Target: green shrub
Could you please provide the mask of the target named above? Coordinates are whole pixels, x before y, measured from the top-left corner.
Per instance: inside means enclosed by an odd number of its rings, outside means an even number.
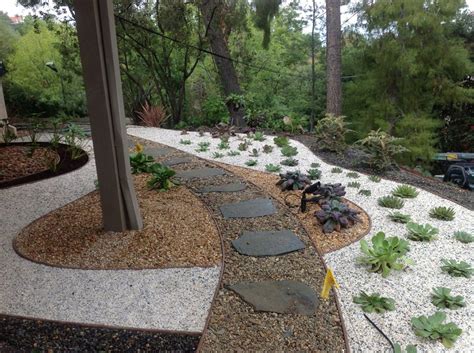
[[[286,157],[292,157],[297,155],[298,153],[297,148],[295,147],[289,146],[285,146],[281,148],[281,154]]]
[[[438,236],[439,231],[438,229],[428,224],[423,225],[411,222],[407,223],[407,229],[409,233],[408,236],[409,239],[417,241],[429,241],[437,239],[437,234]]]
[[[414,187],[407,185],[399,185],[392,191],[392,195],[397,197],[404,198],[415,198],[420,193]]]
[[[463,231],[456,231],[454,234],[454,238],[459,241],[463,243],[470,243],[474,241],[474,236],[471,234],[467,232]]]
[[[130,164],[132,170],[132,174],[136,174],[141,173],[148,172],[151,164],[154,163],[154,158],[142,152],[135,152],[137,153],[133,153],[129,156]]]
[[[453,296],[449,293],[451,293],[451,289],[443,287],[439,287],[437,288],[433,288],[433,292],[431,296],[431,300],[432,304],[439,308],[443,309],[447,308],[448,309],[456,309],[467,306],[463,297],[459,295],[457,296]]]
[[[322,148],[323,149],[335,152],[340,153],[346,150],[347,146],[345,140],[345,136],[349,131],[347,124],[343,116],[335,116],[331,114],[326,114],[326,116],[318,121],[315,128],[315,133],[319,143]]]
[[[299,161],[295,159],[290,157],[290,158],[285,159],[280,162],[281,165],[290,166],[297,166],[299,163]]]
[[[458,262],[454,260],[449,260],[443,259],[442,261],[442,265],[441,267],[442,271],[447,273],[453,277],[461,277],[470,278],[474,270],[471,266],[471,265],[463,261]]]
[[[407,214],[404,214],[398,211],[396,211],[391,213],[387,216],[394,222],[399,223],[403,223],[403,224],[407,223],[411,221],[411,216]]]
[[[361,291],[358,297],[353,296],[353,302],[361,305],[363,311],[368,313],[372,313],[374,312],[379,313],[383,313],[386,311],[391,311],[395,310],[395,303],[394,299],[383,297],[381,297],[379,293],[374,293],[370,295],[363,291]]]
[[[266,171],[269,172],[280,172],[281,170],[281,166],[272,164],[267,164],[265,167]]]
[[[451,322],[446,324],[442,323],[446,320],[446,314],[442,312],[437,312],[430,317],[423,316],[415,317],[411,319],[412,326],[416,335],[425,338],[436,340],[441,340],[442,344],[447,348],[451,348],[456,340],[461,335],[462,331],[458,326]]]
[[[275,144],[276,145],[281,148],[289,145],[289,141],[288,137],[284,136],[278,136],[273,139],[273,140]]]
[[[157,163],[150,166],[151,179],[147,182],[150,189],[157,189],[160,191],[164,191],[169,189],[173,185],[170,178],[176,174],[175,171],[167,167]]]
[[[455,212],[453,208],[451,207],[447,208],[449,207],[439,206],[441,207],[436,207],[430,210],[429,215],[431,217],[440,220],[448,221],[452,221],[453,220],[455,216]]]
[[[367,137],[356,142],[355,144],[359,146],[368,153],[370,159],[366,162],[373,168],[380,170],[385,170],[396,164],[394,159],[397,154],[408,151],[407,149],[399,144],[402,139],[394,137],[387,133],[380,130],[374,131],[375,130],[370,131]]]
[[[254,159],[251,159],[247,161],[246,160],[245,165],[250,166],[256,166],[258,163],[258,161]]]
[[[401,209],[404,205],[404,201],[402,199],[392,196],[385,196],[378,198],[378,205],[387,208],[397,209]]]

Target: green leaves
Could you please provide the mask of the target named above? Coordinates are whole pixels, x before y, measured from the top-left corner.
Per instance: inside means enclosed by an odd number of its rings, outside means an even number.
[[[415,317],[411,319],[412,327],[417,336],[434,340],[441,340],[442,344],[447,348],[451,348],[463,331],[455,324],[451,322],[446,324],[444,322],[446,318],[446,314],[439,311],[429,317],[423,316]]]
[[[399,185],[392,191],[392,195],[397,197],[404,198],[415,198],[420,193],[414,187],[407,185]]]
[[[474,236],[471,234],[467,232],[463,231],[456,231],[454,234],[454,238],[459,241],[466,244],[470,243],[474,241]]]
[[[404,205],[404,201],[401,199],[397,197],[391,196],[384,196],[379,198],[378,197],[377,203],[378,201],[378,205],[387,208],[397,209],[401,209]]]
[[[474,271],[470,264],[469,264],[464,261],[462,261],[458,262],[454,260],[450,260],[442,259],[442,264],[441,268],[443,272],[445,272],[454,277],[461,277],[470,278]]]
[[[130,155],[129,158],[132,171],[133,174],[143,173],[145,172],[149,172],[149,168],[152,163],[154,162],[154,158],[142,152],[138,152]]]
[[[346,121],[344,116],[337,116],[330,114],[326,114],[326,116],[318,121],[315,128],[315,134],[322,149],[324,149],[335,152],[340,153],[344,151],[347,147],[345,140],[345,136],[349,131]]]
[[[308,168],[307,173],[308,177],[312,180],[316,180],[320,178],[322,173],[321,174],[321,170],[313,168],[309,169]]]
[[[288,137],[284,136],[278,136],[273,139],[273,140],[275,144],[276,145],[281,148],[289,145],[289,141]]]
[[[358,258],[357,261],[362,264],[368,265],[368,270],[371,272],[381,273],[383,277],[387,277],[392,270],[403,270],[407,265],[412,264],[411,260],[405,258],[404,256],[409,250],[409,246],[407,241],[396,237],[392,237],[386,238],[384,232],[378,232],[372,239],[372,248],[370,248],[368,243],[364,240],[360,241],[361,252],[365,255]]]
[[[265,170],[268,172],[280,172],[281,168],[281,166],[272,164],[271,163],[266,165],[265,166]]]
[[[169,189],[173,185],[169,179],[176,174],[174,170],[171,169],[166,166],[156,163],[150,167],[149,171],[151,174],[151,178],[148,182],[148,187],[151,189],[157,189],[160,191],[165,191]]]
[[[381,297],[379,293],[374,293],[370,295],[363,291],[361,291],[358,297],[353,297],[353,302],[361,305],[363,311],[368,313],[372,313],[374,312],[379,313],[383,313],[386,311],[393,311],[395,308],[395,302],[392,298]]]
[[[451,207],[447,208],[449,207],[439,206],[441,207],[436,207],[430,210],[429,215],[431,217],[440,220],[448,221],[452,221],[453,220],[455,216],[455,212],[453,208]]]
[[[457,309],[463,307],[467,304],[464,301],[464,297],[460,296],[461,295],[455,296],[450,295],[451,289],[443,287],[436,287],[438,288],[433,288],[433,292],[431,296],[431,300],[432,304],[439,308]]]
[[[288,145],[281,148],[281,154],[286,157],[292,157],[297,155],[298,153],[297,148]]]
[[[255,159],[249,159],[251,160],[247,160],[245,163],[245,165],[250,166],[256,166],[258,163],[259,162]]]
[[[198,149],[195,150],[198,152],[207,152],[209,150],[210,142],[206,142],[202,141],[204,142],[199,142],[198,145]]]
[[[407,229],[409,233],[408,236],[409,239],[417,241],[430,241],[436,239],[439,232],[440,231],[436,228],[435,228],[428,224],[422,225],[416,223],[410,222],[407,225]]]
[[[285,159],[280,162],[281,165],[290,166],[296,166],[300,163],[299,162],[298,160],[291,157],[286,159]]]
[[[404,214],[398,211],[394,211],[396,212],[392,212],[387,216],[394,222],[399,223],[403,223],[403,224],[407,223],[411,221],[411,216],[407,214]]]

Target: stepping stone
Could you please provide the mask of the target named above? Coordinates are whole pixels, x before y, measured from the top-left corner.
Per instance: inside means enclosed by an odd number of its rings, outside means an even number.
[[[220,206],[221,213],[225,219],[234,218],[249,218],[265,216],[275,214],[276,210],[271,200],[266,198],[261,198],[229,204],[227,204]]]
[[[202,168],[200,169],[193,169],[184,171],[180,171],[176,173],[175,177],[178,178],[186,179],[201,178],[208,178],[216,176],[224,175],[225,174],[224,170],[217,168]]]
[[[252,232],[244,231],[242,236],[237,239],[232,241],[233,246],[240,254],[244,255],[260,257],[265,256],[273,256],[285,254],[306,248],[304,244],[292,231],[285,229],[287,230],[275,231]]]
[[[166,147],[157,147],[155,148],[146,148],[144,151],[144,153],[151,156],[155,158],[165,156],[172,153],[173,151],[173,149]]]
[[[246,189],[246,184],[242,183],[228,183],[230,184],[214,185],[206,186],[197,190],[197,192],[201,193],[218,192],[235,192],[242,191]]]
[[[298,314],[310,316],[314,315],[319,301],[313,289],[304,283],[290,280],[285,280],[281,281],[244,282],[242,282],[227,287],[237,293],[244,301],[253,306],[256,311],[274,312],[284,314]]]
[[[166,160],[161,164],[168,166],[172,166],[180,164],[190,163],[192,160],[192,158],[188,157],[178,157],[176,158],[171,158]]]

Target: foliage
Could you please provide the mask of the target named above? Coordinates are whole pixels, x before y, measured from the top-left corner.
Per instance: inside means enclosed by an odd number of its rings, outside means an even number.
[[[285,159],[280,162],[281,165],[290,166],[297,166],[299,163],[299,161],[291,157],[286,159]]]
[[[281,170],[281,166],[272,164],[269,164],[265,165],[265,170],[268,172],[280,172]]]
[[[178,142],[181,144],[186,145],[190,145],[192,144],[191,140],[186,140],[182,139]]]
[[[315,215],[319,222],[319,223],[323,225],[323,233],[330,233],[334,231],[339,231],[343,228],[348,228],[360,221],[358,216],[359,212],[351,208],[347,205],[336,199],[330,199],[330,200],[321,204],[321,209],[315,212]]]
[[[251,160],[247,160],[245,163],[245,165],[250,166],[256,166],[258,163],[259,162],[255,159],[249,159]]]
[[[288,137],[284,136],[278,136],[273,139],[273,140],[275,144],[276,145],[281,148],[289,145],[289,141]]]
[[[211,137],[215,138],[219,137],[220,138],[222,142],[229,142],[230,135],[231,136],[235,136],[236,134],[236,130],[235,126],[230,125],[226,123],[221,122],[214,126],[214,127],[211,132]]]
[[[238,150],[241,151],[246,151],[248,148],[250,144],[246,141],[243,142],[238,145]]]
[[[283,146],[281,149],[281,154],[286,157],[292,157],[297,155],[298,153],[298,151],[296,147],[294,147],[287,145],[289,146]]]
[[[316,180],[320,178],[322,173],[321,170],[313,168],[309,169],[308,168],[307,173],[308,177],[312,180]]]
[[[169,117],[163,107],[155,105],[150,105],[147,100],[142,106],[140,111],[136,112],[139,119],[144,126],[151,127],[161,127],[166,121]]]
[[[252,138],[256,141],[265,141],[266,139],[263,133],[264,132],[258,131],[257,131],[250,137]]]
[[[69,123],[66,131],[64,134],[64,143],[68,145],[68,150],[73,160],[80,158],[86,154],[85,150],[87,149],[88,141],[84,130],[77,125],[73,123]]]
[[[411,221],[411,216],[408,214],[404,214],[398,211],[394,211],[396,212],[392,212],[387,216],[394,222],[399,223],[403,223],[403,224],[407,223]]]
[[[406,353],[417,353],[417,349],[415,345],[412,345],[410,344],[406,346]],[[402,346],[398,343],[394,343],[394,353],[403,353]]]
[[[282,191],[291,190],[301,190],[311,183],[310,179],[304,174],[299,171],[288,171],[288,172],[280,174],[280,179],[276,185],[279,186]]]
[[[154,161],[154,157],[144,154],[140,148],[136,147],[136,152],[131,154],[129,157],[132,173],[135,174],[149,172],[149,169],[151,165]]]
[[[370,175],[368,178],[369,180],[373,182],[378,183],[382,180],[381,179],[379,176],[374,175]]]
[[[439,308],[444,309],[446,308],[451,309],[456,309],[467,306],[463,296],[457,295],[459,296],[453,296],[449,293],[451,293],[451,289],[443,287],[432,288],[434,289],[431,295],[431,300],[432,304]]]
[[[254,157],[258,157],[259,155],[259,150],[255,148],[253,148],[251,152],[250,154],[249,152],[249,156]]]
[[[412,262],[403,256],[409,251],[409,246],[407,241],[396,237],[390,237],[386,238],[384,232],[378,232],[372,239],[372,248],[369,247],[367,241],[363,240],[360,241],[361,250],[364,255],[358,258],[358,262],[369,266],[369,271],[372,272],[381,273],[383,277],[387,277],[392,270],[401,270],[403,269]]]
[[[371,190],[364,189],[360,189],[362,190],[359,190],[358,194],[363,195],[369,197],[371,196]]]
[[[454,234],[454,238],[459,241],[466,244],[470,243],[474,241],[474,235],[464,231],[456,231]]]
[[[348,172],[346,175],[347,177],[352,178],[358,178],[361,176],[358,173],[354,172]]]
[[[320,164],[315,162],[314,162],[310,164],[310,167],[316,169],[320,167]]]
[[[160,191],[165,191],[169,189],[173,184],[169,179],[176,174],[175,171],[165,166],[158,163],[155,163],[150,166],[149,171],[151,174],[151,178],[148,182],[148,187],[151,189],[157,189]]]
[[[449,260],[443,259],[441,268],[443,272],[445,272],[454,277],[461,277],[470,278],[474,271],[470,264],[469,264],[464,261],[456,262],[458,261],[453,260]]]
[[[397,197],[404,198],[415,198],[420,193],[414,187],[407,185],[399,185],[392,191],[392,195]]]
[[[230,149],[230,147],[229,142],[222,140],[221,141],[217,146],[218,149],[222,150],[226,149]]]
[[[357,141],[356,144],[361,147],[364,151],[368,153],[369,158],[367,164],[378,170],[385,170],[396,164],[395,161],[395,155],[408,151],[407,149],[399,144],[402,139],[396,138],[385,132],[379,129],[370,131],[367,137]]]
[[[269,145],[264,145],[262,149],[263,153],[269,154],[270,153],[273,151],[273,146]]]
[[[331,169],[331,173],[342,173],[342,169],[338,167],[334,167]]]
[[[424,338],[428,338],[434,340],[441,340],[442,344],[447,348],[451,348],[456,340],[461,335],[462,331],[457,325],[451,322],[446,324],[442,323],[446,320],[446,314],[439,311],[428,317],[424,316],[414,317],[411,320],[412,326],[416,335]]]
[[[215,152],[212,154],[212,158],[217,159],[224,157],[224,154],[219,152]]]
[[[331,151],[339,153],[344,152],[347,146],[345,141],[345,137],[348,132],[347,124],[344,116],[335,116],[331,114],[326,114],[326,116],[318,121],[315,128],[315,133],[321,148]]]
[[[198,149],[195,150],[198,152],[207,152],[209,150],[210,142],[204,141],[198,143]]]
[[[353,298],[353,302],[361,305],[363,311],[368,313],[372,313],[374,312],[379,313],[383,313],[386,311],[391,311],[395,310],[395,300],[390,298],[385,297],[381,297],[379,293],[374,293],[370,295],[363,291],[361,291],[358,297],[354,296]]]
[[[397,209],[401,209],[404,205],[404,201],[401,199],[397,197],[391,196],[384,196],[379,198],[378,197],[377,203],[378,201],[378,205],[387,208]]]
[[[238,151],[231,150],[233,151],[230,151],[226,154],[229,156],[236,156],[240,155],[240,152]]]
[[[360,188],[361,184],[359,182],[353,181],[354,182],[350,182],[346,185],[349,187],[354,188],[358,188],[356,189]]]
[[[411,222],[410,221],[407,225],[408,234],[408,238],[412,240],[419,241],[429,241],[437,239],[437,234],[438,236],[439,231],[438,229],[428,224],[423,225]]]
[[[451,221],[453,220],[455,216],[455,212],[453,208],[449,207],[440,206],[438,207],[432,208],[429,213],[429,216],[436,219],[441,220],[447,221]]]

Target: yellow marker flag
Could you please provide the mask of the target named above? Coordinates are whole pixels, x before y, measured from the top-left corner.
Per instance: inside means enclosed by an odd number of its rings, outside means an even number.
[[[329,295],[330,289],[334,286],[339,289],[339,284],[337,283],[333,273],[331,269],[329,268],[328,268],[324,281],[323,287],[321,293],[321,297],[324,299],[328,299]]]

